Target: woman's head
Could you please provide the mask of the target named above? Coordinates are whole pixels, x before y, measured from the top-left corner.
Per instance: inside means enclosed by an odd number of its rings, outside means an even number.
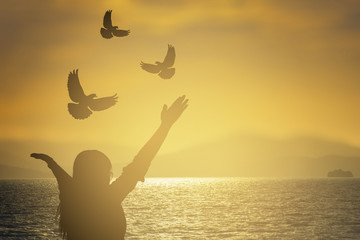
[[[112,166],[110,161],[108,157],[103,153],[99,151],[95,150],[87,150],[78,154],[74,162],[73,171],[73,178],[75,182],[82,183],[89,183],[93,185],[108,185],[110,181],[112,174],[111,170]]]

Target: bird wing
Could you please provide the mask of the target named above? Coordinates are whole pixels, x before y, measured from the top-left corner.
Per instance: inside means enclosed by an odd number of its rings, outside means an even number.
[[[68,110],[71,115],[76,119],[84,119],[89,117],[92,113],[93,112],[89,110],[87,106],[78,104],[70,103],[68,103]]]
[[[161,69],[161,67],[157,65],[145,63],[141,62],[140,64],[142,69],[143,69],[148,72],[153,73],[159,73]]]
[[[175,59],[175,50],[174,46],[173,46],[169,44],[168,47],[167,55],[166,56],[163,63],[163,66],[168,68],[172,66],[173,66]]]
[[[111,31],[104,28],[101,28],[100,32],[103,38],[109,39],[113,37],[113,36]]]
[[[123,37],[129,35],[130,31],[131,30],[124,30],[114,29],[116,30],[112,30],[114,31],[112,32],[114,36],[121,37]]]
[[[89,104],[89,108],[94,111],[101,111],[106,109],[116,104],[118,98],[116,94],[114,95],[109,97],[105,97],[96,99],[92,99]]]
[[[170,79],[175,73],[175,68],[168,68],[170,69],[165,69],[163,70],[158,74],[161,78],[166,79]]]
[[[69,76],[68,77],[68,83],[67,83],[69,95],[72,101],[77,102],[79,102],[83,100],[86,96],[80,84],[78,76],[78,68],[77,70],[73,70],[73,72],[70,72]]]
[[[108,12],[107,10],[104,16],[103,22],[103,26],[108,29],[112,28],[113,27],[112,24],[111,16],[112,10],[108,10]]]

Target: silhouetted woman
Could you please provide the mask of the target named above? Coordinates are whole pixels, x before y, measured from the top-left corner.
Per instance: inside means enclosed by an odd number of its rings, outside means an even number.
[[[187,107],[187,100],[183,95],[175,101],[169,109],[165,104],[161,113],[161,122],[160,126],[148,142],[142,148],[131,163],[123,168],[122,174],[111,185],[111,162],[102,152],[95,150],[89,150],[79,153],[74,162],[73,169],[73,178],[67,173],[50,157],[44,154],[32,153],[32,157],[45,161],[55,176],[57,180],[60,192],[60,201],[58,212],[60,216],[59,221],[59,225],[63,238],[71,240],[100,240],[123,239],[126,231],[126,221],[123,209],[121,203],[124,199],[135,187],[138,181],[144,181],[144,177],[149,167],[152,160],[158,151],[166,137],[171,127],[176,121]]]

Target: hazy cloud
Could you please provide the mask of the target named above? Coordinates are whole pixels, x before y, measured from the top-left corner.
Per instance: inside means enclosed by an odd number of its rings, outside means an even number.
[[[5,127],[9,136],[14,133],[12,129],[29,129],[39,123],[41,111],[53,111],[52,122],[65,118],[66,109],[59,113],[46,105],[52,100],[61,110],[67,100],[66,77],[69,71],[82,65],[91,69],[91,73],[81,70],[82,78],[87,79],[89,88],[96,83],[101,71],[109,74],[109,87],[123,88],[123,81],[130,86],[134,94],[148,94],[161,88],[171,88],[173,92],[187,91],[193,94],[193,99],[207,106],[207,113],[202,107],[202,115],[213,116],[214,94],[219,102],[216,106],[218,118],[207,124],[210,128],[223,120],[227,115],[231,122],[227,127],[229,132],[239,128],[239,118],[246,129],[246,121],[252,126],[271,128],[273,132],[278,132],[282,123],[289,131],[303,124],[301,129],[315,128],[345,136],[356,123],[353,109],[358,100],[360,47],[359,1],[339,1],[335,0],[319,1],[244,0],[158,1],[133,0],[113,1],[45,1],[5,0],[0,9],[0,73],[0,101],[12,103],[0,105],[0,109],[6,115],[1,121],[0,129]],[[167,43],[175,44],[177,51],[177,76],[182,80],[169,83],[165,87],[156,82],[145,86],[141,93],[142,84],[148,84],[137,68],[140,61],[162,56],[162,50]],[[104,12],[109,9],[113,9],[113,21],[131,30],[130,36],[120,42],[102,40],[99,33]],[[52,127],[51,122],[44,131],[44,139]],[[265,123],[261,120],[271,114],[273,119]],[[120,68],[124,69],[120,76],[116,75]],[[314,117],[321,109],[321,117]],[[336,121],[343,125],[336,129]],[[318,127],[316,123],[327,122]],[[356,133],[353,133],[352,140],[356,139]],[[334,115],[328,121],[330,113]],[[117,119],[123,119],[120,113]],[[140,109],[145,108],[138,103]],[[294,111],[293,102],[297,107]]]

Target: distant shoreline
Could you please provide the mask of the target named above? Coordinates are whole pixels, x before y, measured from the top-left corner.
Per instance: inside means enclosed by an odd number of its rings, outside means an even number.
[[[271,180],[271,179],[275,180],[277,179],[292,180],[292,179],[296,180],[317,179],[360,179],[360,177],[354,177],[356,176],[350,177],[217,177],[205,177],[201,176],[203,177],[145,177],[145,181],[147,179],[224,179],[228,178],[241,179],[259,179],[257,180],[266,179]],[[0,178],[0,182],[2,180],[56,180],[56,178],[52,177],[35,177],[33,178]],[[117,178],[115,178],[111,180],[113,181]]]

